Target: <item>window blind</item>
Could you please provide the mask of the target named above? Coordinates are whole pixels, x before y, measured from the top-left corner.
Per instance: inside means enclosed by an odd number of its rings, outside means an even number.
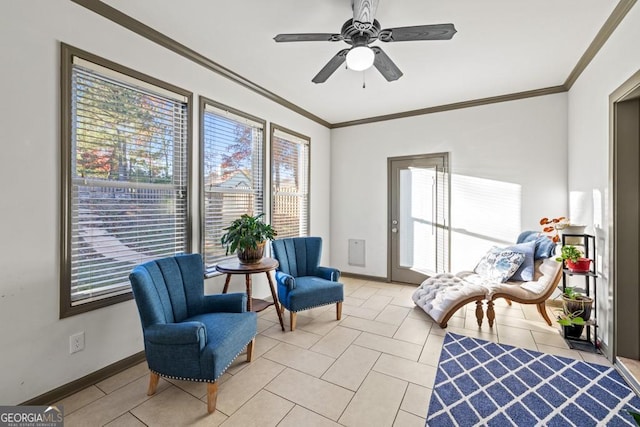
[[[272,130],[271,146],[272,188],[272,209],[271,224],[278,233],[278,238],[305,236],[309,235],[309,172],[310,152],[309,147],[310,143],[308,139],[274,126]]]
[[[133,77],[123,75],[119,80],[117,72],[102,73],[99,66],[92,68],[88,60],[73,64],[71,71],[71,134],[70,185],[68,196],[70,200],[69,253],[66,257],[72,306],[130,292],[129,274],[135,265],[157,258],[187,251],[188,115],[187,99],[181,95],[168,96],[167,89],[152,90],[153,85],[143,82],[138,85]]]
[[[227,255],[220,242],[221,237],[232,221],[244,214],[256,215],[264,211],[264,122],[251,116],[218,104],[204,103],[204,110],[202,114],[203,158],[204,221],[203,232],[203,254],[206,266],[210,268]]]

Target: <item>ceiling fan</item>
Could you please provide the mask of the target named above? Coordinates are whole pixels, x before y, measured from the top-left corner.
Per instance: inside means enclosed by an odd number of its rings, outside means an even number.
[[[450,40],[456,32],[454,25],[450,23],[445,24],[423,25],[383,29],[374,17],[379,0],[351,0],[353,12],[353,18],[346,21],[339,34],[318,33],[279,34],[273,39],[277,42],[336,41],[343,41],[352,46],[338,52],[320,71],[312,80],[315,83],[323,83],[346,61],[348,68],[357,71],[364,71],[373,65],[388,81],[394,81],[400,78],[403,74],[397,66],[378,45],[370,47],[369,44],[377,40],[384,42],[391,42],[425,40]]]

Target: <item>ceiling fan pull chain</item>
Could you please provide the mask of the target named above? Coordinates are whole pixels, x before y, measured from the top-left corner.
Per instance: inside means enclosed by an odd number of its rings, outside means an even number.
[[[364,89],[366,88],[365,75],[366,74],[364,70],[362,73],[363,79],[363,83],[362,88]]]

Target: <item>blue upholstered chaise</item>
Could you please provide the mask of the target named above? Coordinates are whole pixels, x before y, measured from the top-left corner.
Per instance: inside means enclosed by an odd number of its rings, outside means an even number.
[[[279,266],[275,274],[278,292],[278,298],[283,307],[290,311],[290,329],[294,332],[296,325],[296,312],[328,304],[336,304],[336,319],[340,320],[344,297],[343,286],[339,281],[340,271],[334,268],[319,266],[323,241],[318,237],[299,237],[279,239],[272,242],[273,255],[279,262]]]
[[[135,267],[130,275],[133,292],[140,316],[143,330],[146,359],[151,373],[148,394],[154,395],[160,376],[184,380],[208,382],[208,413],[215,412],[217,388],[216,381],[240,353],[247,347],[247,361],[251,362],[254,340],[257,330],[257,313],[246,312],[246,293],[204,295],[204,275],[202,258],[198,253],[154,260]]]

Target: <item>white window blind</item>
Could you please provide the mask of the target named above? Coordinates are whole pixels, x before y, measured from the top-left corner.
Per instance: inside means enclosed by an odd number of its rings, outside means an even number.
[[[205,102],[201,120],[202,124],[203,154],[204,223],[203,232],[203,253],[206,267],[211,267],[221,259],[227,257],[220,241],[226,227],[243,214],[257,215],[264,212],[264,122],[251,116],[210,101]]]
[[[68,197],[70,206],[70,219],[67,233],[69,254],[65,254],[66,263],[64,276],[70,280],[70,304],[74,306],[130,292],[129,274],[134,266],[142,262],[187,251],[188,115],[187,97],[177,94],[170,95],[166,89],[153,90],[153,85],[112,71],[105,73],[103,69],[86,61],[74,61],[71,70],[71,141]]]
[[[271,149],[272,197],[272,209],[271,224],[278,233],[278,238],[305,236],[309,235],[309,180],[310,142],[308,138],[301,137],[275,126],[272,128]]]

